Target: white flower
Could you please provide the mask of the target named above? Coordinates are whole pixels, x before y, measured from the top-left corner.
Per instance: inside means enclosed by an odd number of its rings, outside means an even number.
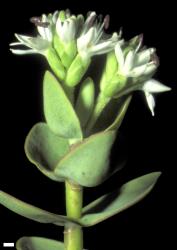
[[[103,54],[108,52],[114,49],[115,45],[120,38],[121,34],[114,33],[111,37],[105,34],[104,29],[107,29],[109,25],[109,16],[107,15],[102,22],[100,15],[98,17],[95,12],[90,12],[85,21],[83,15],[71,15],[67,9],[66,11],[55,12],[54,14],[44,15],[40,18],[36,17],[31,18],[31,20],[37,27],[38,32],[40,36],[32,37],[16,34],[15,35],[18,41],[9,45],[14,46],[25,46],[29,48],[28,50],[22,49],[17,49],[11,48],[11,51],[16,54],[26,54],[39,53],[45,55],[46,51],[54,44],[52,44],[55,33],[65,45],[75,40],[77,44],[77,49],[79,54],[82,58],[87,59],[95,55]]]
[[[169,91],[171,90],[171,88],[165,85],[164,85],[156,80],[155,79],[151,79],[147,81],[143,84],[143,86],[141,90],[144,91],[147,103],[150,110],[153,116],[154,116],[155,100],[152,94],[155,93],[159,93]]]
[[[132,49],[125,55],[123,50],[121,47],[119,42],[118,42],[115,47],[115,53],[118,63],[119,68],[118,69],[120,75],[123,75],[127,77],[137,77],[149,75],[152,73],[154,73],[157,68],[158,64],[158,61],[156,56],[155,55],[155,49],[153,48],[146,49],[139,52],[138,51],[140,47],[139,44],[134,50]]]
[[[113,33],[113,35],[108,38],[105,34],[103,30],[108,28],[109,24],[109,17],[107,14],[102,23],[98,18],[95,12],[89,12],[88,16],[83,25],[80,35],[77,40],[77,45],[78,51],[82,58],[89,58],[95,55],[104,54],[114,49],[115,46],[120,37],[121,36],[116,34],[118,33]]]
[[[82,27],[84,17],[81,15],[76,16],[74,15],[70,15],[70,13],[62,11],[62,12],[65,17],[65,19],[62,19],[59,14],[59,16],[56,23],[56,30],[57,34],[63,43],[67,43],[71,42],[77,38],[81,25]]]
[[[127,54],[125,54],[125,53],[121,46],[119,42],[116,44],[115,49],[115,53],[118,64],[118,71],[117,73],[133,80],[129,86],[127,86],[127,90],[126,91],[127,93],[133,90],[140,90],[144,92],[148,106],[153,116],[154,116],[155,100],[153,94],[158,93],[165,92],[171,90],[171,88],[166,86],[154,79],[150,79],[154,73],[157,68],[159,63],[154,48],[150,48],[141,50],[140,49],[142,42],[141,36],[136,48],[131,48]]]
[[[35,37],[26,36],[22,35],[16,34],[15,35],[18,41],[19,42],[11,43],[10,46],[25,46],[31,49],[9,49],[15,54],[20,54],[18,55],[39,53],[40,54],[45,55],[46,51],[50,48],[52,42],[53,36],[53,28],[56,22],[56,18],[58,14],[58,11],[53,14],[54,15],[50,14],[48,16],[44,15],[43,14],[41,18],[39,17],[35,17],[31,18],[31,22],[33,22],[37,27],[38,33],[39,31],[39,36]]]

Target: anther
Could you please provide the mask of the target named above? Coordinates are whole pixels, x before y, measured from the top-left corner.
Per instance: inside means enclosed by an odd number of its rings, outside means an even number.
[[[66,9],[65,12],[66,16],[69,17],[70,17],[71,13],[70,9]]]
[[[30,22],[31,22],[37,26],[46,28],[51,24],[48,22],[42,22],[42,18],[40,17],[32,17],[31,19],[30,17]]]
[[[35,24],[42,21],[42,18],[40,17],[31,17],[30,20],[30,22]]]
[[[96,14],[95,14],[91,16],[89,22],[88,23],[88,27],[91,28],[95,22],[96,18]]]
[[[154,63],[158,68],[159,64],[159,60],[158,56],[154,53],[152,54],[151,55],[151,59],[152,63]]]
[[[110,22],[110,16],[108,15],[106,15],[104,19],[104,28],[107,29],[108,29]]]

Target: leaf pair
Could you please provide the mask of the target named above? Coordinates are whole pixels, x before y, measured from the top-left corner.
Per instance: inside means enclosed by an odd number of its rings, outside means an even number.
[[[83,127],[86,124],[89,118],[90,113],[93,108],[94,100],[94,82],[89,78],[86,79],[81,86],[76,105],[77,116],[63,89],[55,78],[51,73],[46,72],[44,79],[44,85],[43,89],[44,95],[44,111],[47,123],[39,123],[34,126],[27,137],[25,144],[25,151],[28,158],[32,163],[34,163],[41,172],[51,179],[57,181],[63,181],[69,179],[83,186],[90,187],[98,185],[123,166],[118,165],[113,171],[109,167],[109,157],[112,145],[115,139],[116,131],[120,125],[126,111],[131,98],[124,100],[119,104],[120,108],[116,119],[102,132],[89,137],[85,139],[82,138],[82,133],[79,118]],[[71,141],[75,141],[75,145],[71,146],[70,147]]]
[[[69,141],[59,136],[52,132],[47,124],[43,123],[37,123],[32,129],[27,137],[25,144],[25,151],[27,156],[30,161],[36,165],[41,172],[53,180],[58,181],[64,181],[68,179],[72,180],[80,185],[90,187],[95,186],[103,182],[110,175],[111,175],[109,167],[109,156],[111,148],[115,138],[115,131],[109,131],[96,134],[71,147],[69,145]]]
[[[0,191],[0,203],[6,207],[14,212],[32,220],[43,223],[50,223],[54,224],[58,226],[63,226],[69,223],[74,223],[81,226],[86,227],[95,225],[107,219],[112,216],[121,212],[135,204],[145,197],[152,189],[156,183],[161,173],[159,172],[154,172],[132,180],[125,184],[119,189],[109,194],[104,195],[83,208],[82,217],[78,220],[72,220],[65,216],[54,214],[28,204],[17,199],[9,195],[2,191]]]

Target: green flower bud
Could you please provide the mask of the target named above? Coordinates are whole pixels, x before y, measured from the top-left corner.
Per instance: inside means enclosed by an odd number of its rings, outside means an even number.
[[[107,79],[113,78],[111,77],[117,72],[118,68],[118,63],[116,58],[115,53],[113,50],[112,52],[108,53],[107,57],[106,66],[106,71]]]
[[[75,109],[80,121],[80,125],[81,124],[83,128],[87,123],[92,112],[94,107],[95,91],[95,87],[92,78],[88,77],[82,82],[82,83],[80,88],[76,104]]]
[[[63,10],[62,9],[59,13],[58,19],[59,18],[63,23],[65,21],[66,17],[65,11]]]
[[[127,77],[124,77],[126,76],[116,74],[112,79],[105,87],[103,91],[103,94],[107,97],[115,97],[118,93],[120,91],[124,88],[127,82]]]
[[[107,84],[109,84],[111,80],[117,71],[118,69],[118,65],[116,57],[114,51],[113,51],[109,53],[108,52],[107,56],[105,68],[101,79],[100,86],[101,91],[103,91]]]
[[[61,61],[56,52],[53,48],[51,48],[47,50],[46,54],[45,54],[49,64],[51,68],[56,75],[60,80],[64,80],[66,75],[66,72],[64,67],[61,62]]]
[[[73,87],[75,86],[79,83],[86,72],[89,66],[91,61],[89,57],[87,60],[83,60],[83,58],[78,54],[73,61],[67,72],[65,81],[66,85],[71,86],[69,87]]]
[[[111,98],[113,97],[126,85],[127,81],[127,77],[120,74],[118,74],[119,65],[118,64],[116,56],[114,51],[112,52],[110,52],[107,56],[106,63],[102,78],[100,84],[100,89],[104,96]]]
[[[76,41],[74,41],[74,40],[68,43],[64,43],[62,42],[57,34],[55,34],[53,42],[55,50],[56,50],[60,58],[63,65],[68,69],[76,55],[77,51],[77,48]]]

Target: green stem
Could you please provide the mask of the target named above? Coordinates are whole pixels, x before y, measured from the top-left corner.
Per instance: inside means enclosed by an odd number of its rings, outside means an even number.
[[[82,214],[83,196],[83,189],[80,185],[74,184],[70,181],[66,181],[65,183],[66,195],[66,207],[67,217],[71,218],[76,220],[80,218]],[[82,229],[81,227],[74,224],[67,224],[65,227],[64,234],[64,238],[65,250],[83,250],[83,234]]]
[[[95,107],[91,117],[87,125],[86,130],[86,134],[88,135],[98,119],[104,109],[109,102],[110,102],[111,98],[106,96],[101,93],[100,93],[97,99]],[[118,94],[113,97],[117,99],[123,96],[127,95],[134,91],[143,89],[142,88],[142,84],[140,83],[137,84],[129,87],[127,87],[123,88]]]
[[[97,101],[93,112],[91,118],[88,123],[87,125],[86,132],[89,133],[95,124],[103,110],[109,102],[112,99],[108,97],[106,97],[102,94],[100,94],[97,99]]]

